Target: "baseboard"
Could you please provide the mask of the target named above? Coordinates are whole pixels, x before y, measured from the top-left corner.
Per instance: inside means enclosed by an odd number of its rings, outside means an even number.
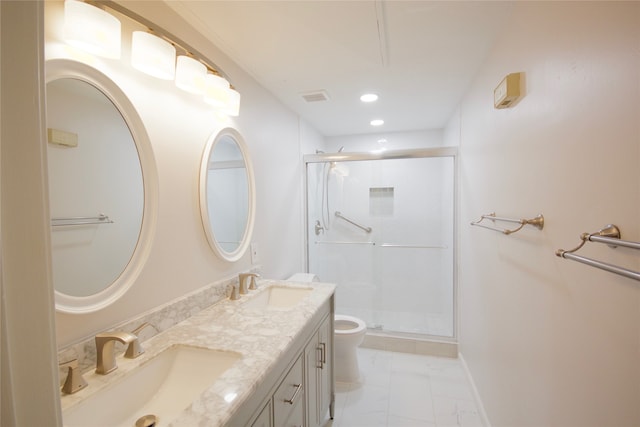
[[[492,427],[486,412],[479,393],[473,378],[466,362],[462,354],[463,353],[458,353],[458,358],[460,361],[463,369],[471,386],[475,402],[479,412],[483,427]]]
[[[361,347],[390,351],[443,357],[456,358],[458,355],[458,348],[457,343],[451,342],[403,337],[367,332]]]

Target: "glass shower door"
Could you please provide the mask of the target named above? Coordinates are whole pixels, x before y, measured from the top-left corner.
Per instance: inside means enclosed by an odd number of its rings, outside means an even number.
[[[453,156],[307,163],[307,214],[308,270],[318,275],[322,281],[336,283],[336,313],[356,316],[364,320],[370,328],[392,333],[428,335],[446,337],[454,337],[454,192],[455,162]]]

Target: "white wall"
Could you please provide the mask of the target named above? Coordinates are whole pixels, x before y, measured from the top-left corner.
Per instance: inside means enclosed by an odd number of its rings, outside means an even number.
[[[556,248],[570,249],[579,243],[579,233],[595,231],[610,222],[619,225],[624,239],[640,241],[640,45],[640,2],[518,2],[501,38],[477,76],[445,134],[448,141],[459,139],[461,172],[460,257],[460,350],[470,369],[493,426],[640,426],[640,288],[637,282],[554,256]],[[543,232],[529,227],[511,237],[472,226],[468,223],[491,211],[510,217],[531,217],[543,212],[546,222]],[[525,97],[512,109],[493,109],[493,90],[505,75],[512,72],[524,72]],[[635,269],[640,268],[637,252],[593,243],[582,249],[581,254]]]
[[[0,121],[2,125],[0,149],[1,155],[1,238],[0,259],[2,322],[0,346],[1,370],[1,412],[0,423],[3,427],[24,426],[61,426],[61,413],[57,398],[59,391],[53,317],[53,292],[51,284],[51,266],[49,252],[49,226],[47,193],[45,177],[46,165],[44,122],[44,78],[42,70],[44,13],[42,2],[1,2],[1,63],[0,84],[2,93]]]
[[[128,96],[144,123],[151,142],[159,179],[159,204],[157,221],[149,258],[134,285],[122,298],[110,307],[90,315],[57,314],[58,346],[64,346],[181,297],[215,281],[230,277],[253,266],[248,252],[238,263],[227,263],[218,259],[209,248],[201,223],[198,201],[198,177],[201,155],[207,140],[213,131],[228,124],[218,119],[199,98],[176,89],[172,82],[158,80],[133,70],[128,63],[128,45],[131,31],[139,28],[123,17],[124,50],[122,61],[85,59],[117,83]],[[126,2],[125,6],[185,40],[222,68],[242,96],[240,115],[231,122],[243,134],[250,152],[256,176],[257,207],[253,241],[259,245],[260,264],[265,277],[281,278],[302,268],[302,197],[300,147],[322,139],[315,131],[282,105],[248,75],[174,13],[163,2]],[[47,36],[47,58],[69,56],[68,50],[61,42],[62,2],[46,2]]]

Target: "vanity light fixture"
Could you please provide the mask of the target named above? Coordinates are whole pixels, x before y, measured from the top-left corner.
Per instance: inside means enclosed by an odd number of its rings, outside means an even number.
[[[133,31],[131,47],[131,63],[134,68],[155,77],[168,80],[175,79],[176,86],[188,92],[204,95],[204,100],[216,108],[216,112],[230,116],[239,116],[240,94],[228,81],[224,73],[204,56],[180,39],[122,5],[112,0],[93,0],[89,3],[81,0],[65,0],[65,38],[68,43],[100,56],[120,59],[121,29],[120,21],[105,9],[110,9],[147,28],[149,31]],[[176,60],[176,50],[183,52]],[[100,47],[99,42],[103,42],[104,46]]]
[[[234,89],[236,88],[230,87],[228,91],[228,96],[226,105],[224,110],[229,116],[233,116],[235,117],[239,115],[240,101],[241,96],[239,92]]]
[[[204,101],[209,104],[217,108],[221,108],[225,107],[227,103],[228,93],[230,86],[229,82],[224,78],[216,74],[208,73],[205,77],[205,86]]]
[[[375,120],[371,120],[370,125],[373,126],[380,126],[384,124],[384,120],[380,119],[373,119]]]
[[[184,55],[180,55],[177,59],[175,82],[177,87],[190,93],[197,94],[204,94],[205,90],[205,79],[207,72],[206,66],[198,60],[190,56]]]
[[[363,94],[360,98],[361,101],[365,103],[369,103],[374,102],[378,100],[378,95],[373,93],[365,93],[367,94]]]
[[[121,50],[121,23],[116,17],[99,8],[83,2],[72,0],[65,0],[64,9],[64,37],[66,42],[73,46],[98,56],[115,59],[119,59]]]
[[[168,80],[172,80],[175,76],[176,49],[172,44],[150,33],[143,31],[135,31],[132,36],[131,57],[131,65],[138,70],[157,78]]]

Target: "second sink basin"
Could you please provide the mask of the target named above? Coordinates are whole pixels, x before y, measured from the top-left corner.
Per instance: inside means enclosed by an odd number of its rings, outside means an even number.
[[[283,308],[289,308],[296,305],[312,291],[312,288],[300,288],[276,286],[269,287],[244,303],[245,307],[254,309]]]
[[[166,425],[184,410],[219,377],[237,361],[242,357],[239,353],[211,350],[179,345],[164,351],[146,363],[134,369],[85,400],[63,412],[63,424],[68,427],[113,426],[133,427],[143,417],[148,415],[157,417],[159,425]]]

